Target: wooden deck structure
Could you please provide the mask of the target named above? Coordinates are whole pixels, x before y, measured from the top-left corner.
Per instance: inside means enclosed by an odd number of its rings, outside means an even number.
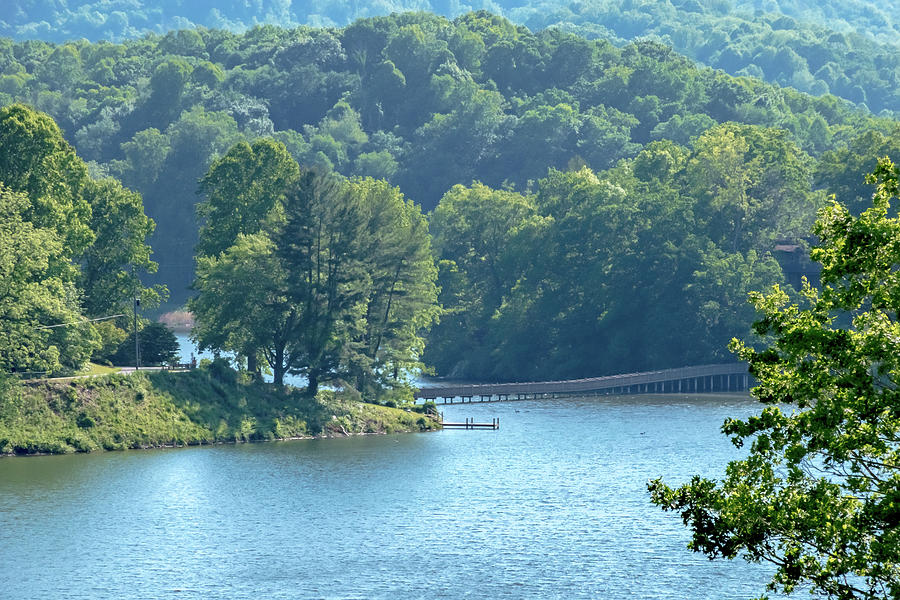
[[[532,382],[446,385],[417,389],[414,394],[417,400],[432,401],[442,404],[453,404],[473,402],[490,402],[595,395],[617,395],[663,393],[704,393],[748,390],[751,384],[746,364],[741,363],[708,365],[571,380]]]
[[[499,418],[493,418],[491,423],[484,422],[480,423],[475,422],[473,418],[467,418],[465,422],[447,422],[442,420],[442,428],[460,428],[469,430],[480,429],[484,429],[499,430],[500,427]]]

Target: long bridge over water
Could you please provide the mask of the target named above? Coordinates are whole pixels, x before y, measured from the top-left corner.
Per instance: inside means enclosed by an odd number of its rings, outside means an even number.
[[[415,399],[450,404],[473,402],[490,402],[595,395],[616,395],[662,393],[699,393],[749,390],[750,380],[746,364],[736,363],[686,367],[572,380],[508,383],[470,384],[452,384],[421,388],[415,391]]]

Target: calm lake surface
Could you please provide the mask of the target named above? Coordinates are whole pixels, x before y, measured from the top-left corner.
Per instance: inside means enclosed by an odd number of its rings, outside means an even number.
[[[0,460],[0,599],[45,598],[138,599],[281,598],[748,598],[763,594],[767,568],[738,561],[710,561],[685,549],[689,535],[676,515],[663,513],[649,503],[646,480],[662,475],[671,483],[686,481],[692,474],[720,475],[726,462],[739,454],[718,431],[724,418],[757,412],[756,403],[737,396],[698,397],[660,395],[444,406],[447,420],[501,418],[500,431],[447,431],[435,433]]]

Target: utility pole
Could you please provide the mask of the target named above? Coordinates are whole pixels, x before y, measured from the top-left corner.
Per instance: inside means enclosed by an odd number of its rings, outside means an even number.
[[[135,344],[135,370],[140,370],[140,353],[139,340],[137,326],[137,313],[140,302],[137,289],[135,286],[133,296],[133,329]],[[132,264],[132,275],[134,278],[134,267]]]

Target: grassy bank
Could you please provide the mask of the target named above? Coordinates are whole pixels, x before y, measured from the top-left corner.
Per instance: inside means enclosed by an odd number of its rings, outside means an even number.
[[[435,421],[420,413],[363,403],[349,394],[321,391],[315,399],[305,397],[297,390],[279,390],[268,384],[241,382],[232,370],[212,366],[183,373],[161,372],[106,376],[62,382],[45,382],[10,386],[0,394],[0,454],[60,453],[267,440],[303,437],[422,431],[439,428]]]

